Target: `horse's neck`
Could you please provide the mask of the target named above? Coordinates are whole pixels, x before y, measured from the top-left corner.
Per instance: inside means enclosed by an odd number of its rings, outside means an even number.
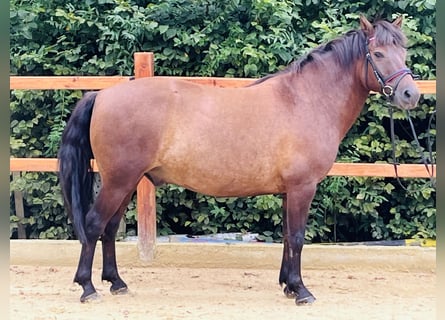
[[[325,64],[325,67],[315,66],[303,70],[299,80],[305,82],[312,88],[312,93],[314,96],[312,107],[317,109],[318,112],[328,115],[330,123],[336,122],[337,124],[339,139],[343,138],[359,116],[370,90],[365,89],[361,81],[357,75],[360,74],[361,64],[346,70],[341,69],[336,63]]]

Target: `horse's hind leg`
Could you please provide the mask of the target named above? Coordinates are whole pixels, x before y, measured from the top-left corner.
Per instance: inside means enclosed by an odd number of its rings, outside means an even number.
[[[304,237],[309,208],[316,189],[315,185],[308,184],[289,189],[284,199],[283,204],[288,208],[284,208],[285,212],[283,218],[283,226],[284,240],[283,257],[279,280],[280,284],[285,284],[284,292],[287,297],[294,298],[297,304],[311,303],[315,301],[315,297],[308,290],[303,283],[301,273],[301,254],[304,242]]]
[[[138,179],[134,179],[135,182],[126,186],[123,184],[107,184],[103,179],[103,185],[94,204],[85,217],[85,232],[88,240],[82,246],[78,267],[74,281],[80,284],[84,291],[81,297],[81,302],[91,300],[97,297],[97,293],[91,280],[93,260],[97,241],[104,232],[111,219],[115,216],[121,206],[128,195],[135,187]],[[115,229],[111,223],[110,230]],[[115,286],[121,286],[117,282]]]
[[[77,271],[75,275],[74,281],[81,285],[83,289],[83,293],[80,299],[81,302],[85,302],[91,300],[97,299],[97,294],[91,280],[92,266],[95,250],[97,239],[88,236],[87,242],[82,244],[81,252],[78,265]]]
[[[102,244],[103,260],[103,264],[102,281],[107,281],[111,282],[110,292],[113,294],[122,294],[127,292],[128,288],[124,281],[120,278],[117,267],[116,259],[115,242],[115,238],[120,222],[131,199],[133,192],[130,192],[124,200],[116,214],[113,216],[107,225],[103,234],[101,238]]]

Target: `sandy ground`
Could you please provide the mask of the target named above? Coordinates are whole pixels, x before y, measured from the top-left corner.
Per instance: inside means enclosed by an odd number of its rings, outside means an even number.
[[[80,304],[79,299],[82,289],[72,282],[76,267],[66,266],[40,266],[10,265],[10,319],[101,319],[227,319],[231,320],[288,319],[322,320],[327,319],[341,320],[346,319],[401,319],[405,320],[416,319],[423,320],[436,319],[436,274],[432,271],[421,271],[407,272],[369,269],[364,266],[363,270],[303,270],[304,282],[317,299],[314,304],[307,306],[296,306],[293,300],[285,298],[278,283],[278,270],[238,269],[126,267],[120,268],[121,275],[130,287],[128,295],[114,296],[109,293],[109,284],[100,282],[100,269],[93,268],[93,280],[100,295],[100,299],[94,302]]]

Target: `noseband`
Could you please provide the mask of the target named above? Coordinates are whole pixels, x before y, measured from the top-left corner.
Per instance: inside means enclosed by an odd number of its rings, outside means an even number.
[[[367,62],[365,66],[366,84],[369,89],[368,80],[368,64],[370,64],[374,74],[381,88],[380,92],[388,99],[392,98],[400,82],[405,76],[410,75],[413,79],[417,79],[420,77],[413,74],[409,68],[403,68],[391,74],[385,78],[379,70],[372,57],[369,51],[369,42],[375,39],[372,36],[368,41],[366,45],[366,58]],[[396,80],[395,85],[391,86],[389,83]]]

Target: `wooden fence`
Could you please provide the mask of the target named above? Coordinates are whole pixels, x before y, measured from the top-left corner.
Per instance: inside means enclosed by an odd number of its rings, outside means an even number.
[[[123,82],[129,81],[131,77],[117,76],[58,76],[38,77],[10,76],[10,90],[43,90],[66,89],[75,90],[79,89],[86,90],[99,90]],[[154,187],[147,178],[143,178],[137,187],[137,200],[136,204],[138,217],[138,247],[140,259],[148,262],[154,258],[156,235],[156,203]],[[335,163],[327,175],[336,176],[354,176],[395,177],[393,164],[369,163]],[[10,158],[10,171],[15,175],[19,172],[25,171],[58,172],[57,158]],[[240,87],[250,83],[255,79],[235,78],[201,77],[176,77],[189,81],[212,86],[225,87]],[[154,77],[154,54],[149,52],[134,53],[134,78]],[[429,177],[425,167],[420,164],[399,164],[398,169],[399,177],[420,178]],[[422,94],[436,94],[436,81],[432,80],[416,81]],[[97,172],[97,167],[93,159],[93,170]],[[18,209],[17,213],[18,217],[25,215]],[[20,194],[16,200],[20,203]]]

